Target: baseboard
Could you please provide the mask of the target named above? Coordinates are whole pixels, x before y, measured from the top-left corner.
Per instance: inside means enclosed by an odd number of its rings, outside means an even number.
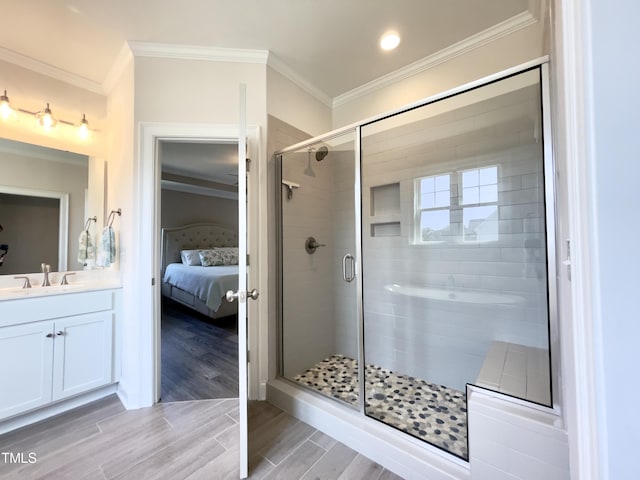
[[[267,400],[297,418],[330,436],[378,463],[387,469],[404,478],[427,478],[435,480],[470,480],[470,472],[468,463],[445,453],[437,448],[413,438],[375,420],[366,417],[356,410],[297,387],[284,380],[276,379],[267,383]]]
[[[112,384],[89,392],[52,404],[15,416],[0,422],[0,435],[26,426],[65,412],[100,399],[115,393],[116,393],[117,384]]]

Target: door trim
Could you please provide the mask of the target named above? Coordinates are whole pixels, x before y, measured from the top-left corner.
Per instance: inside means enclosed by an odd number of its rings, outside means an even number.
[[[139,128],[138,194],[136,198],[137,227],[136,234],[139,244],[150,248],[139,248],[139,257],[135,259],[134,282],[139,285],[138,316],[140,320],[138,342],[139,362],[137,370],[139,379],[139,393],[137,401],[131,402],[132,406],[150,406],[158,401],[160,393],[160,308],[161,290],[160,267],[160,189],[161,170],[157,150],[158,141],[165,140],[205,141],[238,141],[238,125],[141,122]],[[247,143],[250,151],[258,152],[259,126],[247,126]],[[258,379],[257,370],[257,362],[249,367],[249,392],[257,390]],[[249,348],[259,340],[249,337]],[[252,258],[258,258],[257,252],[250,251]],[[252,309],[252,315],[258,316],[258,309]],[[253,322],[257,323],[259,319],[255,318]]]

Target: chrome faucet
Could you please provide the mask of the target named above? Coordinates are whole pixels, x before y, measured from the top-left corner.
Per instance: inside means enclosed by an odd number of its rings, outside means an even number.
[[[51,285],[49,280],[49,276],[50,270],[51,269],[50,265],[41,262],[41,266],[43,274],[43,281],[42,285],[43,287]]]

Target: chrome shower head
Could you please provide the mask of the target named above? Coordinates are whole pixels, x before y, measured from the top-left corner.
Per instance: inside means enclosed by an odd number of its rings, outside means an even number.
[[[322,146],[317,149],[315,153],[315,157],[318,162],[322,161],[328,154],[328,149],[326,146]]]

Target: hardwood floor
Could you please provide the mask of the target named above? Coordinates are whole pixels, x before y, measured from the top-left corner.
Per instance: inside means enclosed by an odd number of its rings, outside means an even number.
[[[161,402],[191,400],[229,398],[238,398],[238,352],[237,317],[226,317],[214,320],[208,318],[171,301],[163,299],[161,332],[162,352]]]
[[[15,461],[21,453],[25,463],[14,463],[4,453],[0,457],[0,478],[15,480],[63,479],[82,480],[147,480],[222,480],[239,478],[238,453],[237,399],[193,401],[157,404],[149,408],[125,411],[115,395],[19,430],[0,436],[0,451],[12,454]],[[252,402],[249,407],[250,479],[315,480],[399,480],[397,476],[342,444],[265,402]],[[35,463],[28,463],[30,458],[35,458]]]

